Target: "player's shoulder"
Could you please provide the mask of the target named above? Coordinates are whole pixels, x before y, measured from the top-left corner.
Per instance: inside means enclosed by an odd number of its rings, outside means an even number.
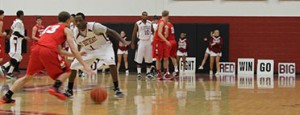
[[[145,21],[150,24],[151,24],[153,23],[149,20]]]
[[[140,25],[142,22],[142,20],[139,20],[135,23],[138,25]]]

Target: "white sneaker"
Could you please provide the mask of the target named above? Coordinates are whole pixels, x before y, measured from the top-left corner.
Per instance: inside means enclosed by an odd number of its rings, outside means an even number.
[[[213,75],[213,71],[210,71],[209,74],[212,75]]]
[[[197,69],[202,70],[204,69],[203,66],[201,66]]]
[[[129,75],[129,70],[127,70],[125,71],[126,75]]]
[[[216,72],[215,75],[218,76],[221,74],[218,72]]]

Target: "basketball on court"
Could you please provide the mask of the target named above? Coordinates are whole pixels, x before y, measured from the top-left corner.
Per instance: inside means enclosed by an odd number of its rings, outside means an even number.
[[[90,96],[91,94],[91,99],[96,103],[101,103],[105,101],[107,97],[107,91],[104,89],[100,87],[98,87],[93,89],[92,89],[91,93]]]

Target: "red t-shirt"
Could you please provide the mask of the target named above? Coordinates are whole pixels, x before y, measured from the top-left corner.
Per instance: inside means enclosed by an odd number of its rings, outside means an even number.
[[[44,30],[45,29],[43,25],[40,26],[36,25],[35,26],[37,29],[35,36],[35,37],[40,38],[42,34],[42,33]],[[33,44],[37,44],[37,41],[35,40],[33,40]]]
[[[66,41],[66,36],[64,32],[64,30],[66,26],[65,24],[54,24],[56,25],[51,25],[46,28],[44,32],[40,38],[39,42],[38,40],[38,45],[41,46],[47,47],[52,49],[56,51],[58,50],[57,47],[62,44]]]
[[[161,23],[165,24],[163,26],[162,34],[164,35],[165,34],[165,30],[166,22],[164,20],[160,19],[158,22],[158,26],[155,33],[154,38],[155,41],[164,41],[158,36],[158,32],[160,23]]]
[[[175,32],[174,27],[172,23],[169,22],[167,25],[168,27],[168,34],[169,34],[167,39],[168,41],[175,40],[175,34],[174,36]]]

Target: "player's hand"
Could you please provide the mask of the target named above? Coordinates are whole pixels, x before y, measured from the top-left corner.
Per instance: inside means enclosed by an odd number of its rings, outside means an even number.
[[[2,33],[2,37],[6,38],[5,37],[8,35],[6,34],[8,33],[4,32]]]
[[[135,44],[133,42],[131,45],[132,50],[133,49],[135,49]]]
[[[166,44],[169,46],[171,46],[171,43],[168,41],[166,41]]]
[[[81,57],[82,56],[86,56],[88,54],[85,52],[80,52]]]
[[[89,76],[95,76],[96,75],[92,69],[90,69],[92,68],[88,66],[84,66],[83,71]]]

